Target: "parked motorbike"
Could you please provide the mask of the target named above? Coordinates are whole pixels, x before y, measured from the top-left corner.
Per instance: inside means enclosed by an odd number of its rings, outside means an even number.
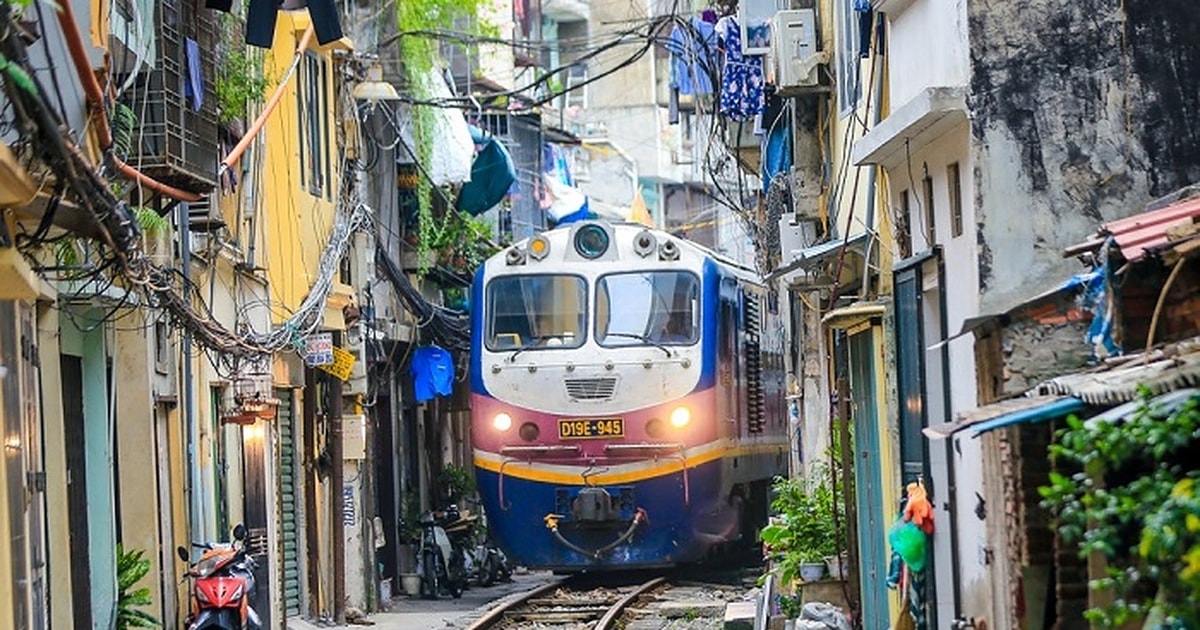
[[[422,532],[419,543],[417,555],[418,573],[421,578],[421,597],[437,600],[444,588],[454,598],[460,598],[467,584],[466,559],[463,547],[452,540],[446,529],[446,525],[457,525],[460,517],[456,507],[452,505],[444,510],[436,510],[425,513],[420,520]]]
[[[235,541],[230,543],[191,543],[193,547],[204,549],[200,557],[188,570],[184,577],[192,580],[191,610],[184,623],[186,630],[218,629],[227,630],[261,629],[261,620],[249,603],[256,587],[253,572],[258,563],[245,551],[246,528],[240,523],[233,531]],[[181,546],[176,549],[183,562],[190,562],[190,555],[187,548]]]
[[[447,532],[453,542],[465,549],[466,570],[469,582],[484,587],[500,582],[510,581],[513,567],[505,554],[493,544],[487,534],[486,515],[481,511],[478,516],[474,515],[460,516],[458,523],[447,526]]]

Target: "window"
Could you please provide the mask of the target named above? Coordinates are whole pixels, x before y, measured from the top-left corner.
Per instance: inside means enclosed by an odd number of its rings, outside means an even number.
[[[690,345],[698,340],[700,311],[699,282],[695,275],[685,272],[644,272],[612,274],[602,277],[597,285],[596,334],[597,342],[606,346],[646,344]]]
[[[926,241],[926,247],[931,248],[936,242],[936,234],[933,180],[927,173],[922,181],[923,187],[924,225],[924,233]]]
[[[578,63],[571,65],[568,71],[566,85],[566,108],[577,107],[581,108],[586,107],[586,102],[588,73],[587,66],[582,63]]]
[[[900,258],[905,259],[912,255],[915,245],[911,228],[913,221],[911,213],[910,191],[907,188],[900,193],[900,207],[897,219],[898,233],[897,241],[900,249]]]
[[[952,237],[957,237],[963,235],[963,215],[961,185],[960,168],[958,163],[952,163],[947,168],[947,174],[949,193],[949,204],[951,219]]]
[[[854,9],[854,0],[838,0],[840,7],[836,14],[837,60],[836,73],[839,111],[841,116],[848,116],[857,106],[860,95],[859,73],[860,69],[860,37],[858,25],[858,16]]]
[[[566,275],[528,275],[497,278],[488,283],[485,308],[487,322],[485,334],[487,349],[494,351],[514,350],[536,348],[577,348],[583,344],[587,298],[586,284],[581,277]]]
[[[297,95],[299,111],[299,134],[300,142],[299,153],[301,165],[301,185],[306,186],[311,194],[318,197],[333,194],[328,183],[330,175],[328,139],[329,125],[328,121],[329,97],[326,85],[327,73],[325,61],[312,52],[306,52]]]

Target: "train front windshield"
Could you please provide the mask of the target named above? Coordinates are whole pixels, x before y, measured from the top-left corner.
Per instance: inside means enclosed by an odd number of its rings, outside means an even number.
[[[610,274],[600,278],[597,285],[596,339],[600,345],[612,347],[635,344],[688,345],[697,342],[699,331],[700,299],[699,280],[693,273],[679,271],[643,271]]]
[[[500,277],[491,281],[487,288],[488,319],[486,333],[486,343],[489,350],[498,351],[531,348],[578,348],[585,342],[587,288],[583,278],[569,275],[529,275]]]

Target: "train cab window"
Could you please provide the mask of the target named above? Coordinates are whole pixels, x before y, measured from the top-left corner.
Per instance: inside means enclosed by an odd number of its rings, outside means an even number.
[[[700,295],[698,278],[694,274],[677,271],[643,271],[611,274],[601,277],[597,285],[596,336],[599,344],[606,346],[657,344],[664,345],[691,345],[699,338]]]
[[[493,280],[487,285],[485,310],[487,321],[485,339],[487,348],[492,351],[544,348],[578,348],[585,342],[585,315],[587,300],[587,289],[582,277],[563,275],[502,276]]]

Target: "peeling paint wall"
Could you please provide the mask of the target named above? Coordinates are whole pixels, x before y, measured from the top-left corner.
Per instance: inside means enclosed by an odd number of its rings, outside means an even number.
[[[1200,16],[1191,0],[1129,0],[1121,4],[1096,0],[1035,0],[1019,3],[996,0],[978,0],[968,5],[971,76],[969,101],[972,117],[975,200],[979,230],[981,305],[984,311],[1004,309],[1078,269],[1073,261],[1062,259],[1062,249],[1087,237],[1102,222],[1133,214],[1151,199],[1200,179],[1200,44],[1191,34],[1200,30]]]

